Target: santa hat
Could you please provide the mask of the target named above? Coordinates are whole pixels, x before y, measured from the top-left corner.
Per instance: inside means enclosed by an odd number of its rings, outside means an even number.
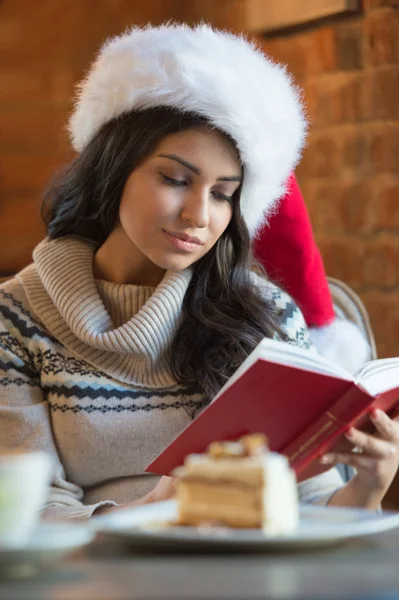
[[[241,195],[241,211],[251,236],[254,236],[277,201],[284,194],[287,178],[299,159],[305,136],[306,127],[300,95],[285,68],[268,59],[262,51],[243,37],[213,29],[203,24],[193,28],[186,25],[166,25],[159,27],[133,28],[125,34],[111,39],[103,46],[84,81],[79,85],[75,108],[69,123],[69,130],[73,146],[79,153],[85,148],[105,123],[129,111],[164,106],[203,116],[218,129],[230,135],[236,143],[245,172]]]
[[[359,328],[352,322],[335,314],[331,295],[321,255],[315,241],[307,209],[295,177],[291,174],[286,195],[280,200],[278,212],[272,216],[267,224],[263,227],[254,243],[254,253],[263,265],[271,279],[282,286],[293,298],[301,309],[309,329],[312,341],[320,353],[334,362],[338,363],[351,372],[356,372],[366,361],[371,359],[371,348]]]

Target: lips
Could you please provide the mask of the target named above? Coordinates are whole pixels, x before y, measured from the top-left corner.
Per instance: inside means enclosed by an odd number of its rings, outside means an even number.
[[[172,236],[182,240],[186,242],[199,245],[203,245],[204,243],[198,238],[194,236],[189,236],[188,234],[181,232],[167,231],[168,234]]]

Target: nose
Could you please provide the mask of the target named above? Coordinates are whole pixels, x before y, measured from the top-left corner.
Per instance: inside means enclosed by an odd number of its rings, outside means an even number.
[[[189,222],[193,227],[200,228],[204,228],[208,226],[209,222],[209,196],[207,190],[200,190],[195,192],[193,191],[185,195],[184,204],[181,211],[181,218],[185,221]]]

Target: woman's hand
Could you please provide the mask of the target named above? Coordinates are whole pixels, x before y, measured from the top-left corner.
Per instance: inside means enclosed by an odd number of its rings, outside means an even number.
[[[382,410],[375,410],[370,413],[370,418],[376,429],[374,436],[363,432],[351,427],[344,436],[352,446],[352,452],[337,452],[329,453],[321,457],[320,463],[333,465],[341,463],[354,467],[357,471],[355,477],[332,497],[330,504],[337,505],[352,505],[375,509],[379,506],[389,487],[398,469],[399,463],[399,420],[391,420]],[[359,452],[354,452],[355,447]]]
[[[158,502],[171,499],[175,496],[175,487],[176,479],[168,476],[163,476],[158,482],[154,489],[141,498],[124,504],[113,507],[101,508],[96,511],[95,514],[101,514],[113,511],[131,508],[154,502]]]
[[[158,502],[166,500],[171,499],[175,496],[176,490],[176,479],[168,476],[163,476],[159,481],[153,490],[146,495],[142,500],[145,500],[141,503],[145,504],[153,502]]]

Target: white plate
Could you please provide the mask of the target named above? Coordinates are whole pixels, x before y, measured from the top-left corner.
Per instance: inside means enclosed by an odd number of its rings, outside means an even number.
[[[177,515],[177,504],[172,500],[114,512],[93,518],[90,525],[97,531],[124,539],[137,546],[175,546],[194,547],[207,546],[236,548],[251,547],[255,549],[291,549],[304,547],[332,545],[348,539],[382,532],[399,526],[399,513],[387,512],[377,514],[367,510],[312,506],[303,506],[300,510],[300,525],[294,533],[287,535],[268,535],[259,530],[218,528],[202,528],[171,526],[163,523],[175,520]]]
[[[0,575],[12,575],[21,576],[30,574],[43,566],[49,565],[88,544],[94,537],[95,533],[85,524],[55,523],[41,523],[37,527],[28,542],[22,546],[11,548],[0,548]]]

